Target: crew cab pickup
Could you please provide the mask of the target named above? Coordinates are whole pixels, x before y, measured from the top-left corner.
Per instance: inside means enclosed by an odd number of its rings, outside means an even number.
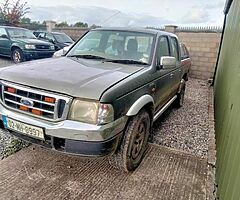
[[[12,134],[28,141],[42,145],[57,151],[91,157],[108,156],[110,162],[115,166],[126,171],[131,171],[137,168],[144,156],[153,122],[173,103],[178,106],[182,106],[184,97],[185,85],[185,75],[181,65],[180,46],[176,35],[158,30],[125,28],[99,28],[88,32],[74,44],[64,57],[33,61],[6,68],[0,70],[0,87],[1,91],[0,100],[0,116],[3,127],[9,130]]]

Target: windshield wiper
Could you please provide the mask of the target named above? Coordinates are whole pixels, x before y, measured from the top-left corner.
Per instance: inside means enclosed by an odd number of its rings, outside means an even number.
[[[87,59],[102,59],[100,60],[105,59],[107,58],[105,58],[100,56],[92,55],[70,55],[66,57],[70,57],[82,58]]]
[[[138,64],[143,65],[147,65],[149,64],[141,61],[132,60],[122,59],[116,60],[112,59],[114,60],[106,59],[108,60],[104,60],[104,62],[111,62],[115,63],[130,64]]]

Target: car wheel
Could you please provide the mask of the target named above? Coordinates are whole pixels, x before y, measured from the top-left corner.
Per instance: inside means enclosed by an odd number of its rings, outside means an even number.
[[[185,80],[182,79],[181,83],[182,85],[181,84],[181,89],[179,93],[177,94],[176,105],[178,107],[182,107],[183,106],[185,93],[186,84]]]
[[[124,132],[122,143],[119,149],[115,154],[110,157],[109,156],[109,161],[113,166],[126,172],[132,171],[136,169],[138,167],[142,160],[144,156],[144,154],[147,148],[147,144],[151,126],[151,120],[149,115],[147,111],[143,109],[139,113],[139,114],[131,118]]]
[[[20,63],[25,61],[25,58],[23,52],[22,53],[21,49],[15,48],[12,52],[12,59],[14,63]]]

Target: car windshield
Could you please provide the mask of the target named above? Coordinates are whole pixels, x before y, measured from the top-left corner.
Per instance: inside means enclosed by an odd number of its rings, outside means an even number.
[[[32,39],[36,39],[36,38],[32,32],[30,30],[17,28],[8,28],[7,30],[9,34],[10,38],[23,38]]]
[[[137,32],[130,31],[104,30],[93,30],[86,34],[70,51],[67,56],[75,57],[73,56],[89,59],[104,59],[110,62],[115,62],[131,64],[150,64],[152,55],[153,47],[153,41],[155,37],[153,34]]]
[[[64,34],[53,34],[57,42],[62,43],[73,43],[73,40],[68,36]]]

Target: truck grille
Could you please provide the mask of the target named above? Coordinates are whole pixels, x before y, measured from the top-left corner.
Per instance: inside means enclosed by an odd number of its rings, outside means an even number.
[[[67,112],[69,108],[70,100],[72,100],[68,97],[53,94],[49,92],[45,92],[30,88],[8,83],[4,81],[1,84],[0,88],[2,92],[1,95],[1,101],[5,106],[10,108],[36,117],[45,119],[53,121],[61,120],[67,117]]]
[[[46,50],[50,49],[50,46],[48,45],[35,45],[36,49],[41,50]]]

